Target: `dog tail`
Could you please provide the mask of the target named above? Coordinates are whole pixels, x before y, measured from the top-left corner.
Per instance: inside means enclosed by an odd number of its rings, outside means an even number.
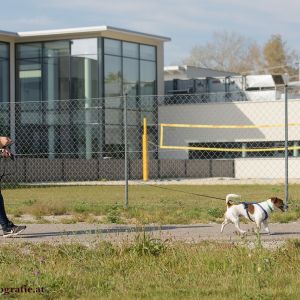
[[[227,194],[226,199],[226,203],[227,207],[229,207],[234,203],[233,200],[234,199],[238,198],[241,199],[241,195],[233,194]]]

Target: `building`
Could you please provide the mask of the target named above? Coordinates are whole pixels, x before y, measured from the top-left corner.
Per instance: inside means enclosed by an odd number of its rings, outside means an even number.
[[[171,40],[166,37],[142,33],[108,26],[25,32],[12,32],[0,31],[0,76],[1,134],[11,136],[16,142],[18,154],[34,154],[38,157],[55,158],[62,154],[70,153],[70,157],[88,159],[98,155],[115,157],[124,155],[119,153],[125,147],[122,135],[123,103],[119,98],[126,94],[130,96],[149,95],[147,102],[155,101],[152,95],[163,94],[164,42]],[[141,101],[132,105],[128,121],[137,133],[144,115],[158,114],[155,105],[144,105]],[[131,151],[141,146],[134,141],[137,137],[128,140]],[[91,108],[98,107],[97,113]]]
[[[241,178],[279,178],[284,177],[284,151],[280,150],[268,151],[249,151],[254,148],[274,148],[282,149],[284,145],[285,134],[284,127],[285,117],[284,92],[283,88],[284,82],[282,76],[266,75],[255,75],[243,76],[239,75],[211,77],[208,70],[208,77],[182,78],[175,72],[171,78],[169,72],[165,84],[165,92],[169,96],[165,98],[165,103],[159,107],[159,124],[164,124],[162,145],[168,148],[160,149],[159,159],[197,160],[226,160],[232,163],[232,177]],[[289,89],[288,106],[289,123],[293,124],[289,129],[289,146],[294,148],[289,151],[290,159],[290,176],[294,178],[300,178],[299,168],[300,164],[299,154],[300,136],[299,129],[300,95],[299,90]],[[213,148],[229,149],[227,151],[214,151]],[[197,128],[196,125],[208,125],[208,127]],[[201,163],[194,160],[194,166]],[[198,74],[204,75],[202,68]],[[204,148],[211,148],[208,150],[198,150]],[[229,128],[218,127],[225,125]],[[189,127],[184,125],[193,125]]]
[[[240,75],[238,73],[232,72],[223,71],[206,68],[192,66],[184,65],[174,65],[172,66],[165,66],[164,69],[164,80],[166,81],[176,79],[184,80],[189,79],[199,78],[216,77],[224,77]]]

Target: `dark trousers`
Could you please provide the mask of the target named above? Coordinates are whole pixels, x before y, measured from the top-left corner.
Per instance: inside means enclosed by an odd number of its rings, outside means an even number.
[[[3,230],[5,230],[11,227],[13,224],[7,217],[5,210],[4,204],[4,200],[1,191],[0,192],[0,224]]]

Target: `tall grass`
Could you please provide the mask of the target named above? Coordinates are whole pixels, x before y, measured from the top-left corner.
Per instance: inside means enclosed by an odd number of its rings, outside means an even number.
[[[37,244],[6,245],[1,247],[0,258],[0,288],[18,287],[25,285],[35,288],[44,287],[44,294],[13,294],[20,299],[35,299],[39,298],[56,299],[232,299],[300,299],[300,241],[289,242],[284,247],[271,251],[257,247],[253,249],[229,244],[211,243],[189,244],[165,242],[157,240],[152,240],[150,236],[140,235],[133,244],[113,245],[109,243],[102,243],[95,245],[91,248],[76,244],[53,246],[45,244]]]

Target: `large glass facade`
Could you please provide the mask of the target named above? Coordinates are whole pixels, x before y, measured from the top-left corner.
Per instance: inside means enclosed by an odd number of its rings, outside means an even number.
[[[10,129],[9,122],[9,103],[8,105],[9,99],[9,90],[10,86],[9,73],[9,44],[1,42],[0,43],[0,135],[9,135],[9,127]]]
[[[129,152],[132,157],[137,157],[136,153],[141,151],[141,138],[143,117],[147,117],[150,121],[157,118],[153,97],[156,93],[156,48],[152,46],[110,39],[104,39],[104,79],[105,111],[105,119],[106,123],[105,130],[105,144],[107,148],[111,150],[109,156],[118,156],[118,154],[114,154],[112,149],[116,149],[117,152],[124,147],[123,128],[123,103],[118,96],[123,96],[128,95],[128,124],[130,132],[128,139]],[[112,144],[111,136],[115,137]]]
[[[69,40],[39,43],[18,44],[16,48],[17,86],[17,102],[21,101],[16,108],[16,128],[20,153],[34,153],[38,156],[46,156],[51,158],[63,156],[72,157],[92,158],[93,153],[99,149],[93,149],[98,146],[96,142],[99,138],[96,130],[91,126],[93,114],[91,109],[94,99],[98,100],[99,93],[98,74],[98,39],[92,39]],[[35,141],[34,145],[28,143],[28,139]]]
[[[127,93],[129,97],[128,106],[128,122],[135,134],[129,141],[129,147],[134,150],[140,147],[140,132],[142,116],[146,114],[155,114],[153,102],[153,97],[138,99],[138,95],[153,95],[156,91],[156,47],[104,38],[79,39],[32,43],[20,44],[16,45],[16,95],[18,104],[16,108],[16,135],[18,139],[18,153],[35,153],[40,157],[74,157],[89,158],[106,156],[118,158],[124,157],[120,149],[124,149],[123,132],[123,104],[121,96]],[[34,145],[28,143],[28,139],[35,141]]]

